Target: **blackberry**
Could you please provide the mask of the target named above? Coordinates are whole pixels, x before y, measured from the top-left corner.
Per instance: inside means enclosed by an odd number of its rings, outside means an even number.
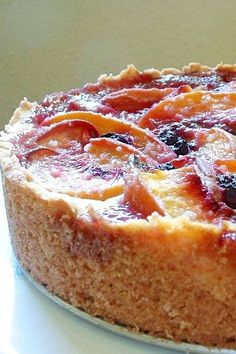
[[[219,186],[224,189],[224,190],[223,194],[225,203],[231,208],[234,209],[236,209],[236,174],[222,174],[217,178]]]
[[[179,137],[178,136],[178,141],[174,144],[173,148],[175,152],[178,156],[181,155],[187,155],[190,151],[189,147],[187,143],[183,138]]]
[[[106,133],[108,134],[101,135],[100,137],[108,138],[116,140],[129,145],[133,145],[133,138],[128,134],[111,133]]]
[[[92,166],[89,170],[92,176],[94,177],[98,177],[102,178],[103,177],[109,173],[109,171],[105,170],[98,166]]]
[[[188,143],[181,137],[177,135],[174,131],[170,130],[168,131],[164,131],[157,137],[167,145],[171,147],[175,153],[179,156],[180,155],[187,155],[190,151],[190,149]]]
[[[140,161],[138,157],[135,155],[131,155],[129,159],[128,164],[131,166],[133,166],[141,170],[148,171],[150,171],[152,168],[145,163]]]
[[[170,130],[169,131],[165,130],[164,131],[160,133],[159,138],[161,140],[166,144],[169,145],[173,145],[177,143],[178,139],[178,137],[175,132],[174,132]]]
[[[167,171],[170,170],[174,169],[174,165],[173,167],[172,163],[168,162],[169,163],[163,163],[157,166],[157,169],[162,170],[162,171],[167,170]]]

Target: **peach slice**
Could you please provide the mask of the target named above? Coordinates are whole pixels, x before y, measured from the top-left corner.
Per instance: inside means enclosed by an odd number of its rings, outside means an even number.
[[[142,177],[137,174],[133,174],[126,177],[126,181],[124,195],[124,202],[128,204],[132,210],[138,213],[142,214],[142,216],[146,218],[154,212],[156,212],[164,217],[165,211],[159,198],[153,194],[147,184],[142,178]]]
[[[187,93],[181,94],[177,96],[165,99],[154,106],[143,116],[139,122],[139,126],[143,128],[147,127],[151,129],[155,127],[155,121],[175,120],[179,120],[190,117],[207,112],[211,114],[210,112],[214,112],[214,116],[217,112],[219,114],[227,110],[236,108],[236,92],[227,92],[221,93],[202,91],[192,91]]]
[[[171,217],[185,216],[193,220],[207,220],[208,216],[204,207],[204,196],[201,183],[192,166],[185,167],[168,171],[162,171],[158,170],[154,173],[142,172],[139,177],[148,185],[151,192],[159,201],[165,211],[165,215],[169,215]]]
[[[112,180],[100,183],[99,189],[93,182],[87,183],[87,188],[83,188],[83,186],[81,186],[80,191],[77,193],[71,193],[71,195],[75,194],[81,198],[85,199],[89,199],[98,200],[104,201],[110,198],[112,198],[122,194],[124,189],[124,182],[123,180],[119,180],[115,181],[114,179],[110,179]]]
[[[146,89],[137,88],[135,89],[125,89],[111,93],[106,96],[102,99],[102,103],[109,104],[113,108],[120,111],[135,112],[142,109],[147,108],[158,102],[165,97],[172,93],[174,90],[173,88],[157,89],[158,88]]]
[[[141,129],[137,127],[130,123],[122,121],[118,118],[105,116],[101,114],[84,111],[76,111],[72,112],[64,113],[45,119],[41,125],[46,126],[56,123],[64,121],[69,121],[78,120],[87,122],[91,124],[97,131],[99,135],[103,135],[111,132],[123,134],[127,133],[133,135],[136,139],[136,144],[142,145],[144,139],[148,134]]]
[[[194,155],[198,158],[203,159],[209,163],[213,164],[217,160],[224,160],[228,159],[233,160],[236,158],[236,138],[231,134],[220,129],[215,128],[204,131],[198,131],[201,136],[202,145],[199,149]]]
[[[224,159],[220,160],[220,159],[215,161],[216,166],[217,166],[225,170],[226,168],[227,172],[232,173],[236,173],[236,159],[232,160],[228,159]]]
[[[40,160],[47,157],[54,156],[58,155],[59,154],[55,151],[51,149],[47,148],[36,148],[26,153],[24,156],[27,160],[31,162]]]
[[[137,156],[141,162],[145,163],[149,163],[155,166],[155,162],[149,158],[136,148],[132,146],[126,144],[119,141],[103,137],[105,138],[101,138],[91,139],[89,144],[86,146],[85,151],[98,157],[101,164],[107,163],[109,162],[115,166],[118,160],[126,163],[132,155]]]
[[[54,123],[65,121],[69,121],[78,120],[85,121],[93,125],[96,129],[100,135],[105,134],[109,132],[117,132],[124,133],[128,124],[121,121],[117,118],[105,116],[101,114],[88,111],[74,111],[72,112],[61,113],[51,117],[46,118],[41,124],[41,126],[48,126]]]
[[[57,148],[66,148],[71,146],[71,141],[78,141],[83,147],[87,144],[91,138],[94,138],[98,136],[98,132],[91,123],[85,121],[77,120],[71,121],[63,121],[57,124],[52,126],[45,132],[38,137],[36,141],[39,144],[48,146],[51,142],[56,143]]]
[[[148,131],[146,131],[137,127],[131,123],[125,122],[113,117],[109,117],[94,113],[88,112],[75,111],[56,115],[56,116],[47,118],[41,125],[50,125],[57,122],[78,120],[87,122],[91,124],[97,131],[99,135],[102,135],[113,132],[113,133],[126,134],[133,136],[133,142],[134,146],[138,148],[146,154],[150,156],[158,162],[167,162],[176,157],[176,154],[165,144],[155,137],[155,135]]]

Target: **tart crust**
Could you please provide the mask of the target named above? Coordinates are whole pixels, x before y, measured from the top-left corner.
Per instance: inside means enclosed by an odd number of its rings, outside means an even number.
[[[13,249],[24,268],[38,281],[46,286],[49,291],[59,296],[73,305],[110,322],[124,325],[134,330],[165,338],[210,346],[236,348],[236,276],[235,245],[230,242],[220,244],[219,240],[225,229],[236,233],[236,225],[225,221],[219,226],[189,220],[183,216],[173,219],[153,213],[147,220],[132,220],[119,224],[113,224],[100,219],[94,211],[95,206],[102,202],[88,201],[63,194],[48,191],[22,166],[12,151],[11,136],[22,129],[21,121],[29,116],[35,105],[25,99],[15,113],[0,138],[0,156],[6,207]],[[220,64],[214,69],[195,63],[183,68],[183,73],[210,72],[236,72],[236,65],[231,66]],[[99,82],[104,84],[124,78],[132,78],[139,73],[135,67],[131,65],[117,76],[103,75],[99,78]],[[163,75],[181,73],[176,69],[166,69],[159,71],[152,69],[144,72],[152,78],[158,78]]]

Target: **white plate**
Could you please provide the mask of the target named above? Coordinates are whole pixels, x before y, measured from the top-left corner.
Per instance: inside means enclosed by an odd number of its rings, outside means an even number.
[[[2,193],[0,191],[0,226],[0,306],[0,354],[121,354],[176,354],[184,351],[190,353],[235,354],[233,350],[210,350],[201,346],[182,343],[178,344],[171,341],[163,340],[142,334],[134,334],[122,326],[112,325],[91,316],[75,308],[48,292],[46,288],[34,281],[26,271],[26,275],[32,281],[30,282],[26,279],[12,255],[8,237],[8,231],[4,209]]]

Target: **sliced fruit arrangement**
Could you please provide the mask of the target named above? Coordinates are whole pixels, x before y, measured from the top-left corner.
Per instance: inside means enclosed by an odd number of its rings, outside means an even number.
[[[34,142],[40,146],[25,154],[25,158],[30,164],[29,171],[34,172],[41,169],[38,165],[33,163],[41,160],[41,165],[43,162],[43,178],[51,189],[58,189],[59,184],[58,177],[63,181],[63,185],[59,186],[61,191],[84,198],[99,199],[103,200],[117,195],[123,192],[123,187],[124,183],[123,176],[124,172],[131,168],[133,160],[139,161],[140,166],[144,166],[148,169],[153,169],[160,164],[176,157],[176,154],[167,146],[150,133],[143,130],[129,123],[123,122],[117,119],[107,117],[89,112],[74,112],[50,118],[42,124],[42,128]],[[73,174],[73,179],[68,178],[68,173]],[[54,158],[50,160],[49,156]],[[56,185],[54,179],[57,179]],[[50,165],[54,166],[53,170]]]
[[[90,129],[91,134],[91,138],[96,136],[92,136],[96,131],[99,136],[105,136],[110,133],[109,139],[115,137],[115,134],[121,134],[127,137],[127,143],[129,143],[151,157],[154,160],[158,162],[164,162],[168,161],[176,156],[174,152],[154,135],[150,131],[146,131],[134,125],[134,124],[122,121],[116,118],[104,116],[100,114],[95,114],[91,112],[71,112],[54,116],[47,119],[42,123],[42,126],[50,126],[55,123],[63,125],[65,131],[69,130],[74,121],[80,122],[84,121],[94,129]],[[45,139],[48,141],[48,137],[57,130],[58,125],[53,125],[51,129],[47,130],[40,138],[39,142]],[[67,124],[69,128],[66,128]]]
[[[139,122],[139,126],[143,128],[148,128],[152,130],[158,126],[164,124],[169,124],[172,122],[181,122],[187,127],[191,127],[195,128],[202,127],[210,128],[216,126],[223,126],[228,127],[229,130],[236,130],[236,92],[218,92],[196,91],[186,92],[175,97],[168,98],[154,105],[147,113],[143,115]]]
[[[134,76],[128,82],[125,78],[101,79],[98,83],[71,90],[67,93],[57,93],[47,96],[41,105],[36,108],[32,122],[32,132],[27,136],[21,136],[15,144],[20,162],[49,189],[59,192],[83,198],[105,200],[116,197],[123,202],[117,204],[116,209],[122,208],[122,214],[131,212],[138,218],[146,218],[154,212],[161,216],[175,217],[183,215],[193,220],[210,221],[219,216],[231,220],[235,213],[236,205],[236,137],[236,94],[235,75],[231,73],[227,76],[219,72],[191,74],[187,72],[183,74],[142,74],[129,68]]]
[[[59,153],[52,153],[48,148],[41,148],[35,149],[27,153],[28,163],[28,169],[32,174],[36,173],[47,185],[50,190],[60,191],[83,198],[96,199],[104,200],[115,196],[122,193],[124,184],[123,176],[124,172],[131,168],[134,155],[145,167],[150,161],[138,149],[115,140],[104,138],[92,139],[90,143],[86,145],[86,152],[69,150]]]
[[[195,166],[189,166],[181,168],[177,170],[165,171],[158,170],[153,173],[145,172],[139,172],[138,175],[131,175],[126,180],[123,202],[128,204],[133,212],[141,214],[145,219],[154,212],[161,216],[177,217],[184,216],[194,221],[213,222],[216,220],[227,218],[232,221],[235,219],[236,199],[236,175],[231,175],[227,174],[223,175],[211,174],[205,165],[203,169],[199,163],[198,168]]]

